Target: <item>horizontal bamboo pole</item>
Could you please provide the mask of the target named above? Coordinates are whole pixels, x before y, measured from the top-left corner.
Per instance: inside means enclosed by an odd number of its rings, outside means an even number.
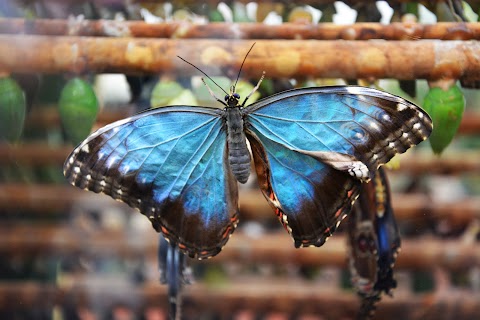
[[[432,79],[465,77],[471,80],[480,78],[480,43],[475,41],[445,41],[433,40],[411,41],[361,41],[259,40],[243,67],[243,75],[258,79],[264,70],[269,78],[282,78],[289,77],[298,78],[309,77],[354,79],[361,78]],[[116,72],[129,74],[142,73],[166,73],[188,75],[199,74],[197,70],[175,57],[181,56],[211,75],[227,75],[233,77],[238,71],[246,53],[254,42],[250,40],[183,40],[132,38],[123,38],[24,36],[0,35],[0,71],[26,73],[38,72],[47,73],[69,72],[76,73],[91,72],[95,73]]]
[[[106,196],[84,191],[68,185],[38,185],[4,184],[0,186],[0,209],[18,212],[28,211],[36,215],[48,215],[68,210],[76,203],[83,201],[86,203],[103,200],[110,200],[102,205],[114,205],[118,203]],[[419,228],[423,225],[442,220],[453,227],[465,226],[474,220],[480,218],[480,197],[471,197],[448,203],[442,203],[434,201],[428,196],[419,194],[392,194],[392,203],[397,220],[408,223],[415,223]],[[276,218],[260,191],[255,189],[249,190],[241,189],[239,198],[240,202],[241,219],[250,220],[272,220]]]
[[[211,286],[196,284],[186,287],[183,292],[184,310],[193,310],[196,315],[217,313],[225,316],[221,318],[230,318],[238,312],[247,311],[263,314],[271,312],[281,312],[283,317],[307,315],[331,319],[353,319],[359,308],[359,301],[354,293],[337,290],[333,288],[326,288],[314,283],[309,283],[286,281],[280,283],[271,281],[248,280],[243,282],[219,286]],[[62,306],[78,306],[92,308],[103,301],[120,301],[134,309],[138,307],[155,306],[165,310],[167,298],[165,285],[151,284],[134,287],[123,287],[114,283],[103,285],[78,284],[72,287],[61,288],[54,285],[29,282],[2,282],[0,286],[0,296],[3,307],[11,309],[20,308],[47,307],[56,304]],[[375,319],[405,319],[416,320],[425,319],[425,315],[434,314],[436,320],[449,320],[451,314],[455,314],[455,320],[464,320],[479,319],[480,309],[478,298],[470,292],[457,292],[396,296],[392,298],[384,297],[378,305]]]
[[[261,23],[220,23],[196,24],[185,22],[155,23],[148,23],[141,21],[87,20],[34,19],[0,18],[0,34],[24,34],[66,36],[138,37],[189,39],[207,38],[214,39],[302,39],[335,40],[339,39],[350,40],[367,40],[371,39],[400,40],[434,39],[449,40],[480,40],[480,23],[464,23],[442,22],[434,24],[400,23],[383,24],[379,23],[358,23],[350,25],[340,25],[332,23],[308,24],[284,23],[280,25],[268,25]]]
[[[8,224],[4,223],[0,228],[0,251],[4,254],[28,254],[73,255],[83,254],[98,256],[104,255],[109,256],[113,255],[137,259],[139,255],[154,257],[157,253],[158,236],[153,229],[143,230],[116,231],[100,229],[95,230],[82,230],[71,227],[48,225],[40,225]],[[282,230],[282,232],[264,234],[260,236],[249,236],[240,231],[235,232],[231,239],[219,254],[205,263],[221,263],[230,262],[258,264],[292,264],[304,266],[334,266],[343,268],[347,267],[347,251],[345,237],[340,233],[336,234],[330,238],[326,244],[320,248],[304,248],[296,249],[289,235]],[[395,266],[400,269],[423,270],[430,270],[433,266],[451,271],[464,271],[476,267],[480,267],[480,248],[476,243],[459,240],[442,240],[429,237],[419,237],[414,239],[402,238],[402,249]]]
[[[25,128],[34,128],[32,129],[42,128],[46,129],[53,128],[58,128],[61,124],[58,105],[48,106],[42,106],[36,105],[27,113],[25,121]],[[96,126],[100,127],[118,120],[126,118],[136,113],[135,105],[123,105],[120,107],[115,109],[114,111],[106,110],[102,107],[96,119]],[[479,122],[479,127],[478,131],[480,132],[480,116],[477,118]]]
[[[475,174],[480,173],[480,163],[478,160],[480,157],[480,152],[476,151],[466,151],[451,153],[447,152],[440,157],[434,155],[429,151],[423,151],[421,152],[413,152],[401,157],[399,167],[392,171],[392,175],[399,171],[403,174],[419,175],[426,174],[440,174],[447,175],[463,173],[470,173]],[[59,165],[63,165],[66,158],[73,150],[73,146],[67,145],[54,147],[44,143],[27,143],[15,145],[0,144],[0,164],[7,165],[32,166]]]
[[[57,107],[50,107],[32,108],[27,116],[25,126],[27,128],[48,128],[58,126],[60,125],[60,118]],[[118,111],[105,111],[100,112],[97,118],[96,126],[100,127],[112,122],[125,118],[134,114],[134,107],[130,105],[118,107]],[[467,110],[461,121],[458,131],[459,134],[480,134],[480,114],[477,112],[470,112]],[[216,103],[212,97],[212,104]]]

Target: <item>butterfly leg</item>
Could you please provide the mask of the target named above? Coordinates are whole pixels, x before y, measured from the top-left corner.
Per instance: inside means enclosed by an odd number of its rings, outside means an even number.
[[[243,103],[242,102],[242,107],[244,107],[246,103],[246,102],[252,95],[254,93],[259,89],[259,87],[265,76],[265,70],[264,72],[263,70],[262,75],[257,84],[253,89],[246,97]]]

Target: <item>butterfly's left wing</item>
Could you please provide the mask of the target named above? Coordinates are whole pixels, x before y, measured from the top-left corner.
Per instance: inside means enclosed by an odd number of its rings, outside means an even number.
[[[353,202],[358,195],[361,181],[369,181],[379,166],[387,162],[397,153],[401,153],[427,138],[432,128],[431,120],[425,112],[413,104],[399,97],[371,88],[344,86],[309,88],[286,91],[259,101],[245,108],[245,119],[246,133],[251,145],[258,177],[263,193],[275,209],[281,221],[294,238],[296,246],[322,245],[331,234],[344,216],[350,211]]]
[[[69,182],[78,187],[96,192],[104,193],[137,209],[149,218],[154,228],[191,257],[206,258],[217,254],[228,240],[238,221],[238,194],[237,185],[227,161],[226,132],[222,110],[212,108],[183,106],[173,106],[151,110],[109,125],[95,132],[77,147],[67,159],[64,166],[64,173]]]

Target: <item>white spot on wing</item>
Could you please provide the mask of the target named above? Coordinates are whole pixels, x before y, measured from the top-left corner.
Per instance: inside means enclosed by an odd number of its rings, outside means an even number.
[[[73,169],[74,173],[78,174],[79,172],[80,174],[80,168],[78,167],[74,167]]]
[[[346,87],[346,91],[350,94],[359,95],[360,93],[360,95],[364,93],[364,89],[360,87],[351,86],[347,86],[349,87]]]
[[[109,168],[116,162],[117,158],[114,156],[113,156],[109,158],[106,164],[106,167]]]
[[[370,121],[370,127],[376,130],[379,130],[379,128],[378,124],[372,121],[371,123]]]
[[[88,153],[90,152],[89,149],[89,145],[87,144],[85,144],[81,149],[82,152]]]
[[[397,110],[399,111],[403,111],[407,109],[408,107],[407,105],[400,103],[398,103],[397,106]]]

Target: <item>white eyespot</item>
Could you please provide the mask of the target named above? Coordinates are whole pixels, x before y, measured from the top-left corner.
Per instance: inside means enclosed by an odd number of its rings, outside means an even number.
[[[388,144],[389,147],[393,149],[394,147],[395,149],[395,143],[391,142]]]
[[[399,111],[403,111],[407,109],[408,107],[407,105],[400,103],[398,103],[397,106],[397,110]]]
[[[418,112],[418,117],[421,119],[423,119],[424,115],[422,114],[424,113]]]
[[[419,123],[415,123],[413,126],[413,129],[418,130],[422,127],[421,126]]]
[[[106,186],[106,183],[103,179],[100,183],[101,186],[104,187]]]
[[[73,169],[74,173],[78,174],[79,172],[80,174],[80,170],[81,171],[79,167],[74,167]]]
[[[122,195],[123,193],[124,192],[120,189],[117,189],[117,193],[118,195]]]
[[[91,176],[89,173],[86,177],[85,175],[85,179],[87,180],[91,180]]]

